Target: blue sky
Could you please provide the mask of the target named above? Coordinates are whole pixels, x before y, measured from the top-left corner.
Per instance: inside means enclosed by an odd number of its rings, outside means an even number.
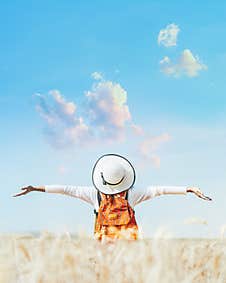
[[[225,73],[226,69],[226,39],[225,20],[226,3],[209,1],[193,3],[185,1],[101,1],[15,1],[1,4],[0,15],[1,22],[0,69],[1,81],[0,86],[1,164],[2,196],[0,202],[0,232],[49,230],[60,231],[68,230],[73,231],[84,230],[91,234],[93,222],[92,209],[81,201],[61,196],[34,194],[16,200],[10,197],[19,187],[29,184],[91,184],[91,170],[94,162],[102,153],[115,152],[125,155],[136,165],[138,177],[137,186],[155,185],[197,185],[214,198],[213,204],[205,203],[193,197],[165,196],[143,204],[137,207],[138,220],[147,235],[152,235],[158,226],[166,226],[177,236],[215,236],[219,234],[220,227],[226,223],[225,203],[226,133],[225,127],[226,119]],[[158,40],[160,31],[169,31],[171,23],[179,29],[171,47]],[[209,225],[185,225],[184,221],[192,217],[206,219]],[[107,88],[106,108],[101,113],[99,104]],[[101,75],[99,79],[92,78],[94,71]],[[133,132],[134,125],[140,129],[140,134]],[[115,105],[115,113],[105,111]],[[91,101],[86,93],[92,93]],[[114,92],[117,101],[112,100]],[[116,130],[117,136],[111,134]],[[123,98],[125,103],[119,104]]]

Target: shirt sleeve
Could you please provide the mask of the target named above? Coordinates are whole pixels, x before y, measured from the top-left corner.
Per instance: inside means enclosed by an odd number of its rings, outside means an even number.
[[[45,185],[45,192],[50,193],[55,193],[67,195],[77,198],[78,198],[95,206],[96,198],[96,190],[94,187],[90,186],[81,186],[61,185]]]
[[[134,206],[138,204],[143,201],[151,199],[157,196],[168,194],[184,195],[186,194],[187,186],[149,186],[145,189],[140,189],[132,188],[131,190],[130,199],[130,203]]]

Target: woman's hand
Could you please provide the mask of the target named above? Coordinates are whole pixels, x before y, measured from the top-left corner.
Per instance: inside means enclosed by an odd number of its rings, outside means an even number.
[[[34,187],[30,185],[31,186],[28,186],[20,189],[23,191],[16,194],[12,196],[15,197],[16,197],[24,195],[29,193],[33,191],[36,191],[45,192],[45,191],[44,187],[38,187],[40,188]]]
[[[205,200],[211,201],[213,200],[209,197],[204,195],[202,191],[197,187],[188,187],[187,190],[187,192],[189,192],[193,193],[200,198],[204,199]]]

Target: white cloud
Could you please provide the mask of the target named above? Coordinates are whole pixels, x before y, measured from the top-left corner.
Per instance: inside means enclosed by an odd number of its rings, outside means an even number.
[[[184,220],[184,224],[189,224],[187,225],[192,224],[197,224],[204,225],[208,225],[208,223],[205,219],[197,217],[192,217]]]
[[[189,49],[185,49],[182,53],[178,60],[175,63],[171,62],[170,58],[166,56],[160,61],[161,71],[167,75],[175,77],[179,77],[183,75],[190,77],[193,77],[198,76],[199,72],[207,69],[207,66],[200,62],[199,58],[198,57],[193,55],[191,51]]]
[[[102,80],[103,78],[103,77],[102,73],[98,72],[93,72],[91,75],[92,78],[96,80]]]
[[[178,26],[177,25],[172,23],[172,24],[167,25],[165,29],[160,30],[158,37],[158,44],[160,45],[164,45],[166,47],[176,46],[177,42],[177,37],[180,30]]]
[[[163,64],[161,65],[166,64],[170,64],[171,61],[168,56],[165,56],[161,61],[160,59],[160,64]]]

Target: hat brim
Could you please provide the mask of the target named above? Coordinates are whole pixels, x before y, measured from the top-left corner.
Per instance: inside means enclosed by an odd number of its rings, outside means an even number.
[[[122,156],[115,154],[107,154],[100,157],[95,164],[92,173],[92,180],[94,185],[96,189],[105,194],[115,194],[129,189],[134,185],[136,176],[135,175],[135,171],[132,165],[127,159]],[[125,171],[125,175],[124,178],[120,184],[116,185],[108,185],[110,184],[105,185],[103,184],[103,180],[101,176],[101,172],[103,172],[105,167],[108,162],[109,165],[109,162],[113,162],[116,161],[120,163],[123,167]]]

